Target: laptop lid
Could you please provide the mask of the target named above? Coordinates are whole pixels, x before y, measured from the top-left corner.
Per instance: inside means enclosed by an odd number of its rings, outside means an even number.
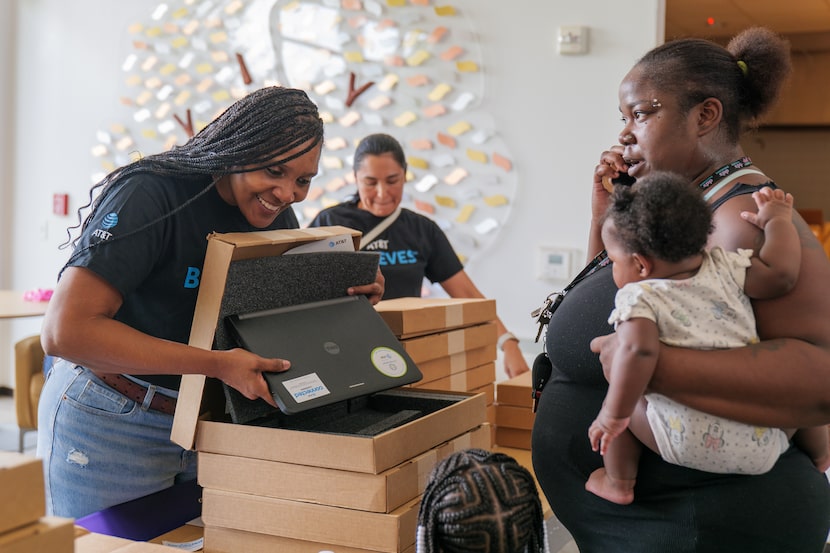
[[[242,314],[228,315],[226,319],[230,333],[241,347],[266,358],[279,358],[291,361],[291,369],[280,373],[263,373],[276,403],[284,413],[291,414],[420,381],[422,375],[397,338],[364,296],[347,296],[340,298]]]

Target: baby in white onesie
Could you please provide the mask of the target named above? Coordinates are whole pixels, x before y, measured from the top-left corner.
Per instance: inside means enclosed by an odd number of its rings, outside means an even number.
[[[742,214],[746,220],[764,230],[766,240],[755,257],[750,249],[731,253],[718,248],[704,250],[711,228],[711,211],[699,190],[677,175],[656,172],[640,180],[632,187],[616,186],[602,226],[602,237],[613,266],[614,281],[619,288],[609,323],[614,324],[619,344],[614,354],[609,389],[600,412],[588,431],[592,446],[604,456],[604,467],[593,472],[585,486],[589,491],[616,503],[625,504],[632,502],[641,442],[659,453],[668,462],[708,472],[754,474],[766,473],[788,447],[793,431],[743,424],[698,411],[658,394],[644,394],[656,366],[659,343],[687,348],[712,349],[741,347],[759,341],[750,299],[774,297],[788,292],[797,281],[800,262],[800,242],[792,217],[793,196],[767,186],[753,193],[759,212]],[[825,427],[798,430],[798,442],[817,463],[827,464],[829,455]]]

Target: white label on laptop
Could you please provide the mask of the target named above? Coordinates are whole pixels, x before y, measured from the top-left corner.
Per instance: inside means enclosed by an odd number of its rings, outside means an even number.
[[[285,381],[282,384],[298,404],[312,399],[330,394],[330,392],[323,383],[316,373],[312,373],[297,378]]]
[[[371,360],[376,369],[385,375],[391,377],[400,377],[407,373],[407,367],[405,359],[399,353],[388,347],[378,347],[372,350],[371,356]]]

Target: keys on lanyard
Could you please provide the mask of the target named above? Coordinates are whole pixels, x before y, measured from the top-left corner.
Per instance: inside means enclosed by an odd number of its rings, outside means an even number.
[[[537,320],[538,329],[535,342],[538,342],[543,330],[551,320],[553,313],[561,302],[564,296],[564,292],[553,292],[548,296],[540,307],[531,312],[531,317]]]
[[[590,275],[598,269],[607,265],[610,261],[605,250],[601,250],[589,263],[562,291],[554,292],[549,295],[545,300],[542,306],[531,312],[531,316],[536,319],[539,326],[535,342],[538,342],[543,330],[550,322],[553,314],[559,306],[563,299],[566,293],[578,284],[582,280]]]
[[[554,292],[548,295],[541,306],[531,312],[531,316],[535,319],[538,325],[538,329],[535,342],[538,342],[543,331],[551,321],[553,315],[561,303],[565,295],[582,280],[601,267],[607,265],[610,261],[604,249],[595,256],[587,266],[561,291]],[[532,410],[536,412],[537,405],[543,389],[552,374],[552,362],[544,350],[534,361],[532,368],[532,397],[533,401]]]

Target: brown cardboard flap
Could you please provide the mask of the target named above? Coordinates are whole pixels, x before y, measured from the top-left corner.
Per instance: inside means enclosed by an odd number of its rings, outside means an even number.
[[[329,226],[300,229],[288,229],[256,232],[224,233],[212,233],[207,239],[221,241],[234,247],[235,253],[234,260],[251,258],[255,257],[280,255],[293,248],[303,244],[339,235],[351,235],[353,240],[355,252],[359,249],[359,245],[362,234],[357,230],[342,226]]]

